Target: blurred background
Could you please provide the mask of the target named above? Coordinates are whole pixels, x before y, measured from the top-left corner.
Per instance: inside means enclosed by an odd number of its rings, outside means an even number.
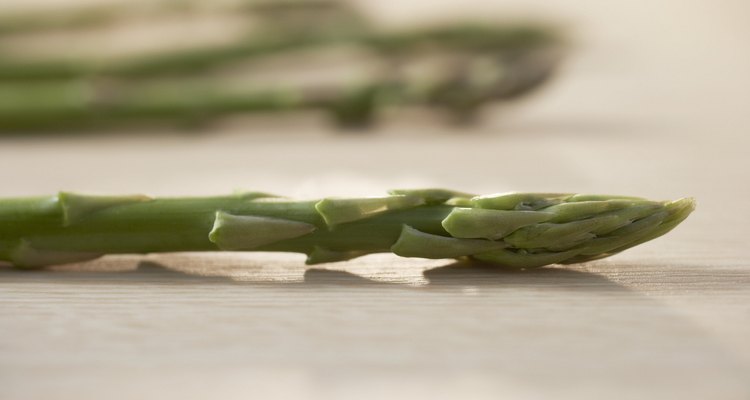
[[[7,194],[45,193],[60,187],[85,191],[148,191],[155,194],[222,191],[238,185],[304,195],[381,190],[381,186],[425,185],[462,186],[464,190],[633,190],[668,197],[677,193],[645,187],[643,171],[696,166],[698,155],[687,157],[679,147],[707,139],[713,152],[736,151],[735,143],[746,137],[750,52],[745,49],[747,2],[726,0],[719,7],[706,1],[647,3],[552,2],[504,1],[396,3],[324,0],[269,2],[234,0],[211,2],[177,0],[133,2],[69,0],[4,1],[0,7],[0,135],[3,163],[16,168],[2,168]],[[607,160],[619,166],[631,163],[629,180],[642,181],[633,189],[614,179],[604,187],[585,180],[594,168],[579,143],[606,142]],[[566,152],[580,152],[574,163],[562,163],[566,183],[526,171],[555,163]],[[706,154],[706,145],[690,149]],[[724,172],[742,170],[733,165]]]
[[[701,164],[730,161],[707,153],[738,152],[747,132],[750,53],[747,49],[746,2],[727,0],[718,5],[704,1],[640,3],[492,1],[408,3],[345,1],[264,2],[237,0],[206,2],[179,0],[133,2],[68,0],[10,1],[0,3],[0,135],[3,189],[6,195],[35,194],[59,189],[102,192],[145,191],[155,194],[213,193],[243,186],[295,195],[356,194],[397,186],[440,185],[478,192],[507,190],[632,191],[661,198],[697,192],[678,187],[671,190],[643,179],[665,169],[691,180],[712,177]],[[602,169],[592,151],[615,168],[622,179],[595,181]],[[725,165],[722,174],[741,173],[741,165]]]
[[[699,210],[671,235],[585,269],[595,275],[563,275],[573,287],[592,285],[602,292],[547,291],[557,275],[534,282],[513,278],[519,289],[469,284],[435,286],[425,271],[440,265],[372,256],[340,267],[373,282],[427,288],[423,292],[368,287],[316,286],[313,293],[286,292],[287,286],[217,290],[204,281],[161,298],[168,303],[184,297],[210,298],[209,305],[191,305],[211,319],[214,330],[167,306],[132,317],[151,305],[137,301],[116,314],[100,307],[91,342],[72,341],[69,324],[85,313],[87,299],[42,313],[71,317],[45,332],[43,319],[3,326],[20,339],[3,345],[10,354],[0,369],[0,381],[9,396],[32,393],[43,399],[47,390],[66,388],[78,398],[86,392],[75,387],[98,369],[99,389],[117,389],[123,398],[155,388],[182,398],[210,393],[239,398],[251,391],[305,398],[353,397],[375,377],[386,383],[371,396],[551,398],[538,382],[548,382],[556,398],[597,398],[600,389],[620,398],[749,398],[746,377],[750,367],[748,287],[727,297],[719,296],[730,282],[747,282],[746,242],[750,217],[738,209],[750,193],[750,73],[750,4],[747,0],[577,1],[568,0],[255,1],[2,0],[0,10],[0,196],[48,194],[61,190],[95,193],[145,193],[153,195],[205,195],[248,189],[298,197],[375,195],[397,187],[443,187],[474,193],[513,191],[616,193],[662,199],[696,196]],[[296,256],[274,256],[253,265],[256,256],[158,258],[172,269],[251,282],[304,282],[308,277]],[[132,271],[139,262],[134,258],[112,258],[108,265]],[[197,383],[204,376],[224,385],[218,391]],[[635,264],[655,269],[640,275],[626,272]],[[32,375],[50,379],[30,393]],[[71,291],[102,294],[80,282]],[[712,274],[734,268],[725,281]],[[660,275],[668,266],[678,268],[676,275]],[[248,308],[227,309],[235,299]],[[153,340],[148,331],[172,336]],[[120,377],[132,377],[138,385],[127,385]],[[715,295],[701,291],[709,281]],[[273,321],[266,331],[256,321]],[[285,305],[276,309],[267,295]],[[76,359],[72,370],[62,359]],[[320,303],[303,307],[311,297]],[[572,385],[586,379],[591,386]]]

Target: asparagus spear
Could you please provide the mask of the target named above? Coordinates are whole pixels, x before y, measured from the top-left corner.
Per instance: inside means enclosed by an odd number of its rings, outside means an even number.
[[[188,125],[207,122],[228,114],[254,112],[277,112],[295,110],[319,110],[329,113],[340,126],[359,127],[369,125],[379,108],[395,105],[399,106],[424,104],[439,107],[451,113],[460,121],[470,120],[476,111],[489,102],[512,99],[533,89],[551,75],[554,63],[530,58],[517,60],[510,64],[500,60],[494,60],[489,67],[498,73],[486,78],[481,72],[461,71],[436,79],[429,79],[392,76],[384,79],[349,87],[325,90],[297,88],[266,90],[243,89],[183,78],[170,83],[94,81],[88,80],[54,82],[0,83],[0,130],[8,132],[103,128],[131,123],[168,122],[173,124]],[[471,60],[463,60],[468,67],[472,65]]]
[[[471,258],[511,268],[534,268],[549,264],[582,262],[607,257],[664,234],[684,220],[694,210],[694,201],[689,198],[672,201],[652,201],[631,197],[570,194],[518,193],[479,196],[439,189],[391,191],[388,196],[368,198],[331,198],[309,201],[296,201],[261,193],[242,193],[220,197],[186,198],[152,198],[144,196],[91,196],[62,192],[54,196],[0,199],[0,259],[18,267],[39,267],[93,259],[105,254],[195,251],[276,251],[305,253],[309,264],[342,261],[370,253],[391,252],[404,257],[440,258]]]
[[[311,23],[326,20],[355,22],[356,10],[335,0],[293,1],[257,3],[236,7],[237,11],[273,18],[274,25],[255,37],[225,46],[199,48],[116,62],[46,60],[26,62],[9,58],[0,61],[0,130],[9,132],[104,128],[120,125],[165,122],[182,126],[203,123],[227,114],[243,112],[270,112],[305,109],[321,109],[329,113],[339,125],[361,127],[369,124],[380,107],[389,105],[424,104],[443,108],[458,122],[472,121],[477,111],[486,103],[498,100],[509,100],[529,92],[546,81],[556,67],[559,39],[555,33],[542,27],[515,25],[492,27],[476,25],[456,25],[418,31],[387,33],[372,32],[361,22],[334,29],[301,28],[292,22],[301,15],[311,18],[309,11],[315,10]],[[228,90],[219,84],[209,87],[196,81],[194,73],[210,70],[232,62],[310,47],[325,46],[337,43],[349,43],[372,49],[387,71],[353,87],[342,85],[322,90],[291,89],[237,91],[235,87]],[[446,53],[461,61],[439,79],[405,76],[402,67],[412,59],[425,55],[421,51]],[[29,20],[39,22],[39,29],[89,21],[93,24],[112,22],[125,15],[117,9],[94,9],[79,13],[64,14]],[[173,0],[163,4],[157,2],[152,11],[187,10],[195,4],[190,0]],[[168,76],[173,80],[177,75],[178,90],[158,84],[159,78]],[[477,73],[475,66],[484,63],[484,73]],[[5,21],[0,17],[0,32]]]
[[[245,12],[253,17],[261,25],[261,29],[283,35],[305,35],[325,33],[338,33],[362,31],[370,28],[368,19],[351,2],[336,0],[272,0],[270,1],[249,1],[236,8],[238,12]]]
[[[553,47],[559,44],[559,39],[555,33],[545,28],[524,25],[491,27],[476,25],[456,25],[411,32],[382,33],[368,32],[329,33],[297,35],[268,34],[226,45],[171,52],[114,63],[81,61],[52,60],[27,62],[7,59],[0,61],[0,80],[10,80],[67,79],[96,76],[127,78],[136,78],[202,72],[233,62],[297,50],[343,43],[362,46],[376,50],[386,57],[393,57],[410,53],[421,47],[427,46],[450,50],[461,49],[512,57],[535,49]]]
[[[93,5],[86,7],[69,7],[63,10],[19,12],[11,12],[0,16],[0,36],[4,35],[55,30],[85,29],[111,25],[132,18],[155,17],[189,11],[195,4],[189,0],[166,0],[139,4],[133,3]]]
[[[203,12],[207,10],[222,11],[226,13],[242,14],[268,21],[268,29],[291,29],[301,32],[303,27],[308,32],[313,31],[313,27],[320,29],[322,24],[333,24],[352,29],[361,29],[366,23],[363,16],[350,3],[333,0],[280,0],[263,1],[243,0],[210,4],[194,0],[159,0],[151,2],[95,5],[62,10],[27,12],[12,12],[4,15],[0,14],[0,37],[4,35],[55,30],[72,30],[102,27],[118,24],[136,18],[155,18],[167,15],[176,15]],[[324,29],[332,28],[327,25]]]

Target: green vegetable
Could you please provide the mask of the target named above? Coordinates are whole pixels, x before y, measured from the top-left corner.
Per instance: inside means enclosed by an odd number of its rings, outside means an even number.
[[[216,2],[212,4],[198,0],[156,0],[148,2],[128,2],[72,7],[50,10],[0,14],[0,36],[15,35],[32,32],[63,30],[83,30],[93,28],[98,28],[127,23],[133,20],[155,19],[166,16],[180,16],[199,15],[205,11],[247,16],[249,20],[259,19],[269,26],[263,28],[303,33],[332,28],[323,24],[332,25],[340,31],[342,27],[361,30],[366,24],[360,12],[346,1],[330,0],[277,0],[263,1],[251,0],[228,2]]]
[[[162,83],[136,80],[127,82],[98,82],[93,80],[47,81],[16,83],[0,82],[0,132],[51,131],[103,128],[133,124],[164,123],[187,126],[209,122],[226,115],[258,112],[275,113],[299,110],[316,110],[329,114],[340,126],[359,127],[368,125],[382,107],[427,104],[437,106],[452,113],[461,120],[469,117],[483,105],[495,100],[510,100],[522,92],[531,91],[550,75],[553,64],[547,64],[544,69],[532,71],[527,68],[529,62],[518,60],[508,64],[499,60],[493,66],[506,72],[494,80],[472,84],[464,81],[473,75],[448,77],[435,81],[415,79],[391,79],[383,82],[378,80],[349,87],[341,87],[331,91],[284,88],[265,90],[230,87],[225,84],[212,84],[183,77],[172,82]]]
[[[472,258],[511,268],[532,268],[554,263],[582,262],[610,256],[666,233],[686,218],[694,208],[693,198],[659,202],[632,197],[518,193],[474,197],[468,194],[439,189],[393,190],[389,196],[369,198],[331,198],[309,201],[296,201],[261,193],[244,193],[221,197],[185,198],[151,198],[144,196],[92,196],[67,193],[44,197],[0,199],[0,259],[19,267],[38,267],[93,259],[105,254],[195,251],[244,250],[298,252],[308,254],[307,264],[346,260],[370,253],[391,252],[404,257],[440,258]]]
[[[321,110],[342,127],[359,128],[369,126],[383,108],[410,105],[435,107],[447,112],[453,122],[465,123],[474,121],[484,105],[496,101],[511,101],[543,85],[554,73],[565,45],[561,33],[551,26],[526,22],[489,24],[458,23],[398,31],[380,29],[349,2],[336,0],[244,1],[210,5],[196,0],[161,0],[141,5],[90,7],[0,16],[0,133],[47,132],[141,126],[154,123],[180,127],[198,126],[231,114]],[[247,31],[228,43],[217,45],[197,45],[186,48],[100,58],[72,58],[68,56],[4,54],[5,42],[28,34],[48,30],[77,30],[123,24],[133,19],[157,19],[170,15],[206,14],[247,18]],[[281,85],[256,87],[241,79],[240,71],[252,62],[290,53],[299,55],[342,46],[358,48],[367,59],[369,75],[354,82],[343,80],[313,87]]]
[[[34,61],[7,59],[0,60],[0,79],[13,81],[46,79],[50,80],[102,76],[110,78],[137,78],[203,72],[235,62],[292,51],[341,44],[360,45],[390,57],[405,56],[426,48],[490,54],[512,58],[533,50],[560,46],[561,39],[557,33],[545,27],[518,24],[498,26],[466,25],[455,25],[414,31],[381,33],[377,32],[327,33],[299,35],[295,34],[261,34],[225,45],[185,49],[138,57],[116,63],[108,63],[85,60],[75,61],[49,59]]]

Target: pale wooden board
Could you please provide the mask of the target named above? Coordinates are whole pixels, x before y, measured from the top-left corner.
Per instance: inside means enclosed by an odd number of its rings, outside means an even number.
[[[380,255],[306,270],[299,255],[239,254],[187,254],[109,257],[94,262],[33,272],[0,269],[0,399],[406,398],[623,399],[748,399],[750,395],[750,264],[748,257],[750,178],[749,145],[750,49],[740,46],[750,32],[744,20],[748,6],[741,1],[713,2],[574,2],[500,1],[498,6],[528,7],[571,23],[581,39],[576,54],[550,89],[518,108],[493,112],[479,131],[458,133],[455,128],[390,119],[372,136],[331,135],[316,119],[231,128],[215,135],[147,134],[34,139],[0,138],[0,196],[51,193],[60,189],[110,193],[143,192],[160,195],[221,193],[240,188],[300,196],[375,194],[394,187],[439,185],[479,193],[516,190],[622,193],[661,199],[696,196],[698,211],[668,236],[610,259],[584,265],[525,272],[506,272],[439,261],[412,260]],[[403,22],[425,10],[408,1],[403,14],[391,3],[382,6],[383,17]],[[444,10],[467,7],[446,2]]]
[[[269,396],[308,398],[392,397],[445,398],[496,398],[503,395],[521,398],[596,398],[606,392],[617,398],[747,398],[750,275],[743,266],[707,267],[654,253],[649,257],[627,257],[586,266],[511,273],[444,262],[417,262],[374,256],[333,269],[303,269],[299,258],[237,255],[213,257],[202,255],[110,259],[83,267],[43,272],[0,271],[3,291],[2,398],[185,398]]]

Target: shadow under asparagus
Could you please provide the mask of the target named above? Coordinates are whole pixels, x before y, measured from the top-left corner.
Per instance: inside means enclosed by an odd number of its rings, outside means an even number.
[[[246,285],[339,286],[366,286],[415,288],[413,284],[397,283],[372,279],[349,271],[317,268],[306,269],[301,280],[292,282],[283,280],[271,281],[267,279],[245,279],[239,280],[229,275],[209,275],[168,267],[161,263],[152,261],[143,261],[138,263],[135,269],[94,270],[72,266],[41,270],[23,270],[8,268],[0,268],[0,276],[4,282],[15,283],[80,284],[85,283],[108,284],[207,285]],[[510,270],[475,261],[462,261],[424,271],[423,275],[427,282],[427,287],[455,287],[459,286],[549,288],[580,290],[626,290],[621,286],[601,275],[561,267],[545,268],[529,270]],[[283,275],[288,274],[283,268],[278,272]],[[273,271],[266,274],[274,275]]]

